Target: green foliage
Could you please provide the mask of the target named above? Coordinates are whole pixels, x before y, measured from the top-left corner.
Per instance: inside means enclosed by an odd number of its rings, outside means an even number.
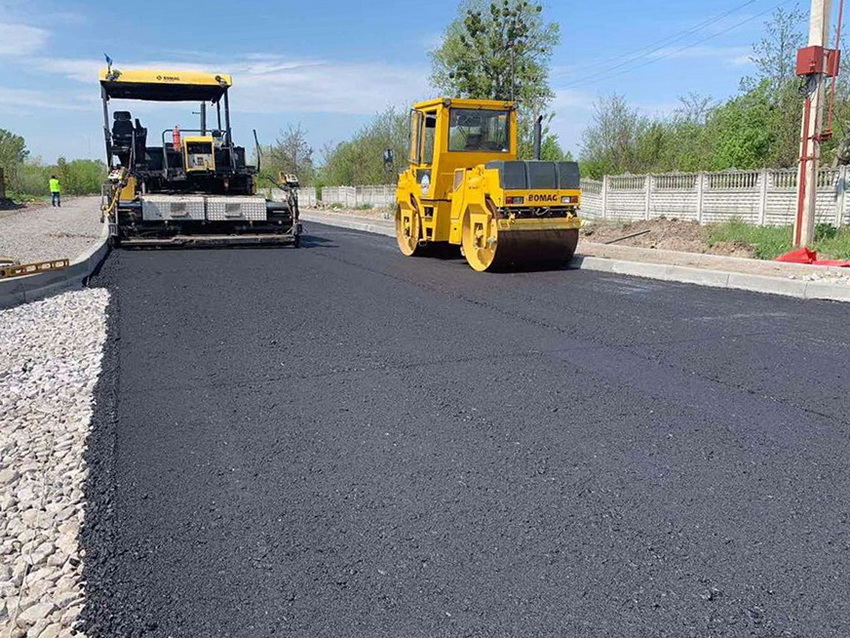
[[[53,167],[44,165],[37,161],[29,161],[18,166],[15,172],[14,179],[10,181],[10,191],[16,195],[13,199],[18,200],[22,200],[28,197],[43,197],[49,194],[48,181],[53,173]]]
[[[28,155],[24,138],[9,131],[4,129],[0,129],[0,165],[5,171],[7,176],[12,174],[19,164],[24,162]]]
[[[459,17],[449,25],[440,47],[430,53],[432,64],[432,84],[456,97],[508,100],[515,100],[526,106],[542,107],[554,96],[548,85],[548,63],[553,49],[559,42],[559,26],[555,23],[545,23],[542,18],[543,6],[522,0],[495,0],[489,3],[482,0],[474,0],[462,5]]]
[[[70,195],[79,195],[99,193],[107,175],[107,166],[100,160],[77,159],[69,162],[60,157],[54,170],[48,171],[56,174],[60,181],[63,193]]]
[[[286,131],[281,131],[275,143],[261,148],[261,172],[277,182],[279,173],[294,174],[299,178],[299,183],[303,185],[310,185],[315,182],[316,170],[313,157],[314,151],[306,140],[307,133],[299,124],[295,126],[290,125]]]
[[[768,87],[767,83],[762,83],[759,87],[740,97],[732,100],[715,110],[711,115],[707,126],[708,138],[712,140],[714,150],[712,162],[707,168],[711,170],[720,170],[728,168],[747,169],[760,167],[770,154],[776,131],[773,125],[775,111],[767,101]]]
[[[399,170],[406,162],[409,152],[409,113],[395,108],[388,108],[357,132],[352,139],[323,149],[324,162],[319,174],[319,184],[324,185],[362,185],[390,183],[396,181]],[[389,167],[385,166],[382,155],[386,149],[393,149],[394,165]]]
[[[519,158],[524,159],[532,157],[534,116],[544,112],[554,95],[549,85],[549,64],[553,48],[560,42],[559,24],[545,22],[542,16],[543,5],[522,0],[469,0],[460,6],[460,16],[447,27],[440,47],[429,53],[432,64],[431,84],[452,97],[461,97],[515,101],[519,103]],[[561,159],[564,155],[557,138],[546,126],[542,151],[544,159]]]
[[[764,38],[753,47],[754,76],[742,79],[740,93],[722,104],[714,104],[710,98],[692,94],[680,98],[681,105],[671,116],[650,118],[626,103],[621,95],[602,96],[596,102],[594,121],[584,134],[581,156],[586,175],[597,178],[604,174],[665,172],[676,171],[688,172],[769,167],[784,168],[795,166],[799,156],[799,137],[802,101],[798,91],[799,81],[794,75],[796,51],[804,40],[804,20],[801,11],[778,9],[766,24]],[[821,146],[826,163],[834,156],[839,141],[850,133],[850,93],[846,81],[839,81],[836,103],[835,137]]]
[[[610,96],[598,98],[594,105],[594,115],[592,124],[584,130],[582,157],[585,173],[591,177],[600,177],[605,174],[631,172],[638,173],[646,164],[639,155],[640,140],[649,129],[651,123],[649,119],[639,113],[637,109],[630,107],[623,96],[614,94]]]
[[[61,156],[55,165],[45,165],[40,158],[30,158],[23,138],[0,128],[0,164],[4,169],[8,186],[7,195],[15,201],[31,201],[49,195],[48,181],[53,174],[60,179],[63,194],[76,195],[99,193],[107,174],[107,168],[102,161],[79,159],[68,161]]]
[[[764,26],[764,37],[753,46],[753,56],[750,58],[756,67],[756,76],[742,79],[742,89],[747,91],[767,80],[771,90],[778,91],[791,80],[795,79],[796,63],[796,51],[805,45],[806,14],[800,9],[798,4],[790,9],[777,8]]]

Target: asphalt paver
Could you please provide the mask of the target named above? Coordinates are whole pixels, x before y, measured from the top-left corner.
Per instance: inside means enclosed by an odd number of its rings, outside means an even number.
[[[84,628],[90,636],[262,636],[406,638],[533,636],[603,637],[850,636],[850,306],[571,270],[481,274],[458,259],[404,258],[389,238],[311,224],[302,249],[114,251],[93,283],[113,290],[109,337],[88,454]]]

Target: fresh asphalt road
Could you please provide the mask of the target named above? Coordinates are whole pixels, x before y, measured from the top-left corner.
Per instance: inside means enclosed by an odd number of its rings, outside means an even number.
[[[850,307],[578,271],[477,274],[460,261],[403,258],[392,239],[311,224],[302,249],[113,252],[95,284],[112,288],[111,333],[90,448],[89,506],[84,534],[88,602],[85,615],[89,636],[267,636],[397,638],[532,636],[591,637],[850,636],[850,372]]]

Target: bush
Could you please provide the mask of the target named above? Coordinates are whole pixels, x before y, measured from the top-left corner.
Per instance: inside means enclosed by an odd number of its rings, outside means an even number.
[[[45,196],[49,194],[49,181],[51,173],[51,167],[35,163],[28,162],[18,166],[10,180],[10,191],[24,196],[35,197]]]
[[[60,157],[55,168],[57,176],[60,180],[63,193],[74,195],[82,195],[99,193],[102,185],[107,175],[107,169],[104,163],[98,160],[77,159],[69,162]]]

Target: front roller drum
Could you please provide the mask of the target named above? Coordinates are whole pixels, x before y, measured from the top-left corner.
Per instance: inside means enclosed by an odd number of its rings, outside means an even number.
[[[499,229],[497,220],[486,214],[475,215],[467,214],[464,219],[462,231],[462,247],[467,262],[476,272],[531,267],[560,267],[570,262],[575,253],[579,236],[578,229],[545,229],[523,230],[514,228],[509,230]]]

